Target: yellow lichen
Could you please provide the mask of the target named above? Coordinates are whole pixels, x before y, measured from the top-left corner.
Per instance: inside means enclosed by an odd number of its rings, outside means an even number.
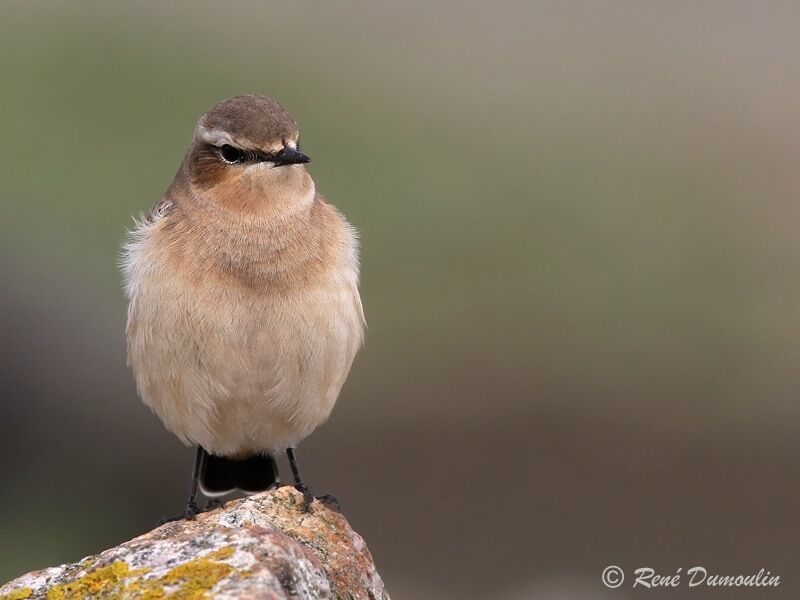
[[[224,563],[214,561],[207,557],[201,557],[173,568],[159,579],[166,585],[180,585],[179,589],[169,596],[178,600],[200,600],[206,598],[206,592],[213,588],[217,583],[231,574],[233,567]]]
[[[131,570],[125,562],[117,561],[109,565],[94,570],[71,582],[54,586],[47,592],[47,600],[68,600],[86,598],[100,595],[105,596],[120,594],[125,588],[124,579],[145,573],[146,569]]]
[[[0,596],[0,600],[23,600],[32,596],[33,591],[30,587],[26,587]]]
[[[233,547],[225,547],[175,567],[160,577],[145,579],[140,577],[151,570],[146,568],[132,570],[125,562],[118,561],[90,572],[74,581],[54,586],[47,592],[47,600],[73,600],[95,598],[134,598],[138,600],[159,600],[167,597],[177,600],[204,600],[208,598],[207,593],[218,583],[227,577],[234,571],[233,567],[220,561],[231,557],[235,551]],[[0,598],[0,600],[21,600],[30,596],[32,591],[27,589],[27,594]],[[14,594],[24,593],[26,590],[20,590]]]
[[[160,584],[158,579],[141,579],[128,584],[125,589],[126,597],[133,598],[140,600],[159,600],[166,597],[166,592]]]
[[[226,546],[206,555],[206,557],[215,560],[223,560],[231,557],[236,552],[232,546]]]

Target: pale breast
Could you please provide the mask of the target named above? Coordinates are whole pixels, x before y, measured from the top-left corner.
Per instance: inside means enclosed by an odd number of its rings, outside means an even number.
[[[158,414],[168,428],[188,443],[197,443],[216,454],[239,455],[294,446],[328,418],[363,338],[363,316],[357,288],[358,272],[354,239],[345,225],[340,232],[347,243],[334,245],[335,261],[298,285],[254,286],[240,282],[232,275],[210,268],[203,274],[171,258],[163,245],[163,221],[143,225],[128,248],[125,272],[130,300],[128,327],[128,354],[142,399]]]

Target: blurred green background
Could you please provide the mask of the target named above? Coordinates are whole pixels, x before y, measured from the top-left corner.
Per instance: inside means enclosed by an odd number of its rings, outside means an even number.
[[[125,307],[116,264],[126,229],[162,195],[178,167],[199,115],[224,97],[242,93],[272,94],[297,117],[317,185],[362,233],[362,295],[369,325],[367,340],[331,419],[299,451],[308,478],[318,490],[337,494],[351,523],[366,539],[395,598],[626,598],[626,590],[604,591],[599,577],[605,565],[650,566],[667,574],[699,564],[728,575],[768,569],[785,580],[769,597],[796,597],[800,588],[798,394],[800,390],[800,70],[800,8],[794,3],[477,2],[432,4],[416,1],[399,4],[327,3],[3,2],[0,23],[0,387],[0,582],[37,568],[77,559],[144,532],[184,503],[192,456],[137,399],[124,356]],[[669,598],[704,597],[708,591],[668,590]]]

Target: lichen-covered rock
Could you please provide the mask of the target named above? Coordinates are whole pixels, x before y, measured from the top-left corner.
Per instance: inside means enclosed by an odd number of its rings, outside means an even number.
[[[76,563],[32,572],[0,587],[0,600],[38,599],[57,600],[124,598],[147,600],[173,598],[177,600],[327,598],[354,600],[388,600],[388,595],[363,539],[353,531],[342,515],[315,500],[309,513],[302,512],[302,496],[291,487],[284,488],[229,503],[221,509],[199,515],[195,520],[169,523],[121,545]]]

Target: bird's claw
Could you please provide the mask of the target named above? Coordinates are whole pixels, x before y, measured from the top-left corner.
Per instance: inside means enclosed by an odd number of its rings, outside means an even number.
[[[315,498],[313,492],[308,486],[302,484],[295,487],[303,496],[303,504],[302,508],[303,512],[308,513]]]
[[[302,511],[306,513],[310,512],[311,505],[314,501],[315,497],[312,490],[305,484],[301,483],[299,484],[295,484],[293,487],[303,495],[303,502]]]
[[[197,502],[192,501],[187,504],[184,515],[184,520],[194,520],[197,515],[204,511],[195,503]]]
[[[196,516],[204,511],[194,501],[190,501],[187,505],[183,514],[171,517],[166,517],[159,520],[158,525],[160,526],[165,524],[182,520],[194,520]]]
[[[221,507],[225,504],[218,498],[210,498],[206,504],[203,508],[203,512],[214,510]]]
[[[317,496],[316,499],[328,506],[334,509],[335,511],[340,512],[340,504],[337,498],[333,495],[329,494],[324,494],[326,495]]]
[[[340,504],[336,497],[330,494],[315,496],[310,487],[303,483],[291,486],[303,495],[303,503],[302,510],[307,513],[310,512],[311,506],[314,500],[318,500],[327,506],[332,508],[338,512],[340,511]]]

